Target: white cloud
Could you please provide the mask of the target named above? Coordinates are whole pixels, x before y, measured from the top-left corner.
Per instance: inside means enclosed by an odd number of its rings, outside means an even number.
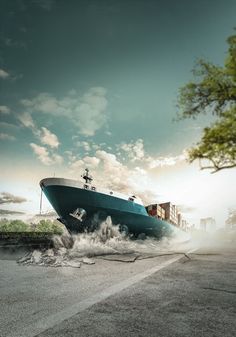
[[[30,128],[35,129],[35,125],[33,120],[32,117],[29,112],[25,112],[23,113],[19,115],[18,114],[18,118],[23,125],[24,126],[28,128]]]
[[[85,141],[79,141],[75,144],[79,147],[81,147],[87,152],[89,152],[91,149],[91,147],[89,143]]]
[[[60,144],[56,135],[52,133],[52,132],[45,127],[42,127],[42,130],[40,138],[42,143],[51,147],[52,148],[58,148],[59,144]]]
[[[107,117],[106,110],[107,106],[106,89],[102,87],[92,87],[85,94],[81,96],[70,93],[62,98],[58,99],[49,93],[41,93],[32,99],[31,100],[27,99],[22,100],[21,102],[30,113],[39,112],[49,114],[56,116],[63,116],[69,118],[77,126],[80,133],[85,136],[93,136],[97,130],[104,126],[107,121]]]
[[[99,158],[86,156],[86,157],[83,158],[83,162],[85,163],[85,166],[95,168],[97,167],[100,161],[100,159]]]
[[[26,127],[31,129],[33,133],[40,141],[43,145],[47,145],[51,148],[58,148],[58,147],[60,143],[57,136],[48,129],[45,126],[40,129],[37,127],[30,113],[28,112],[24,112],[17,117],[21,121],[22,125]],[[57,159],[54,160],[57,161]]]
[[[30,143],[30,145],[34,152],[37,156],[40,161],[45,165],[62,164],[63,160],[62,156],[51,151],[53,150],[53,149],[58,148],[59,144],[60,144],[58,139],[57,136],[48,129],[45,126],[40,129],[36,126],[30,113],[28,112],[24,112],[18,116],[19,120],[21,121],[22,125],[32,130],[33,134],[39,139],[42,144],[47,146],[52,149],[50,150],[47,147],[38,145],[34,143]]]
[[[82,173],[82,171],[85,167],[85,164],[83,160],[80,159],[75,161],[71,164],[70,168],[73,173],[77,171],[80,173]]]
[[[133,168],[123,164],[117,159],[116,155],[107,152],[103,150],[98,150],[96,153],[96,157],[100,159],[99,165],[95,172],[90,172],[94,175],[95,185],[97,181],[99,186],[115,191],[121,192],[127,195],[136,195],[142,198],[143,202],[146,203],[151,200],[155,199],[156,195],[155,191],[151,191],[149,187],[150,184],[147,172],[144,168],[138,167]]]
[[[0,204],[6,204],[10,203],[19,204],[27,201],[28,200],[23,197],[17,196],[7,192],[1,192],[0,195]]]
[[[100,159],[100,164],[101,162],[100,169],[100,185],[113,190],[125,193],[134,193],[133,184],[131,180],[131,176],[132,176],[134,172],[126,166],[121,163],[114,154],[107,152],[103,150],[97,150],[96,153],[96,157]]]
[[[12,141],[15,140],[15,137],[11,135],[4,133],[0,133],[0,140],[8,140]]]
[[[85,168],[90,168],[94,170],[96,168],[97,168],[100,162],[100,159],[96,157],[85,156],[84,158],[76,160],[73,161],[70,166],[70,171],[73,175],[75,173],[82,174]]]
[[[0,106],[0,113],[5,114],[9,114],[10,112],[10,108],[6,106]]]
[[[182,161],[185,161],[187,157],[186,153],[184,150],[183,153],[179,155],[175,156],[171,156],[159,157],[155,158],[151,157],[146,158],[146,162],[148,163],[148,167],[151,169],[157,168],[158,167],[173,166]]]
[[[88,157],[81,158],[76,161],[74,157],[70,164],[71,174],[74,170],[81,172],[85,167],[89,167],[94,178],[95,185],[124,193],[128,195],[131,193],[141,197],[145,203],[151,202],[159,199],[159,192],[157,196],[156,187],[153,186],[152,177],[153,169],[169,166],[173,166],[180,162],[185,160],[186,156],[185,152],[177,156],[153,157],[145,154],[143,140],[141,139],[127,143],[122,143],[116,147],[127,154],[125,161],[120,161],[116,155],[99,148],[96,152],[94,157]],[[138,162],[139,166],[133,166]],[[94,149],[93,143],[92,148]]]
[[[5,79],[9,78],[10,74],[9,76],[9,73],[2,69],[0,69],[0,78]]]
[[[63,157],[57,154],[53,153],[51,159],[52,157],[52,163],[55,164],[62,164],[63,162]]]
[[[63,104],[58,100],[50,94],[46,93],[41,93],[31,100],[27,99],[25,99],[21,100],[21,103],[27,108],[33,112],[37,112],[36,111],[44,113],[49,113],[57,116],[64,115],[68,112],[66,104]]]
[[[51,155],[46,147],[40,146],[34,143],[30,143],[30,145],[34,152],[37,156],[40,161],[45,165],[60,164],[62,163],[63,159],[60,155],[56,154],[53,154]]]
[[[95,150],[101,149],[99,148],[101,147],[97,144],[92,144],[92,148]]]
[[[123,150],[128,156],[132,162],[136,161],[141,160],[143,159],[145,155],[144,148],[143,140],[141,139],[136,140],[136,142],[124,143],[123,143],[120,145],[118,147],[119,150]]]
[[[76,157],[73,153],[73,152],[68,150],[64,152],[67,156],[69,160],[69,164],[71,164],[71,163],[76,161]]]
[[[49,153],[45,146],[43,147],[38,145],[34,143],[30,143],[30,145],[34,152],[37,156],[40,161],[44,164],[47,165],[51,165],[52,161],[50,157],[49,158]]]

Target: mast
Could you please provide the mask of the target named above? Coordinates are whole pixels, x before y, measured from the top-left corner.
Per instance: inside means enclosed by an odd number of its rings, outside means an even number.
[[[89,170],[90,169],[86,168],[84,173],[81,177],[85,180],[86,184],[91,184],[91,183],[93,179],[91,175],[89,174]]]

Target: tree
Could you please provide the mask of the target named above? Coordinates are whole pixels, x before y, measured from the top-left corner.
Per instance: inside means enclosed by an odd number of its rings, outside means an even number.
[[[28,232],[30,229],[29,225],[24,222],[20,220],[14,220],[10,221],[6,219],[4,219],[0,221],[0,232]]]
[[[56,221],[46,220],[40,220],[40,222],[36,225],[35,230],[36,232],[51,233],[55,234],[59,234],[59,235],[63,233],[63,225]]]
[[[210,113],[216,116],[216,120],[211,126],[204,129],[202,137],[199,143],[188,151],[189,161],[192,162],[198,158],[202,169],[211,169],[215,172],[228,168],[236,167],[236,34],[229,37],[227,41],[229,46],[227,56],[224,67],[217,66],[203,60],[199,60],[193,70],[195,78],[195,82],[191,82],[181,88],[178,100],[179,115],[179,119],[191,118],[195,118],[200,114]]]

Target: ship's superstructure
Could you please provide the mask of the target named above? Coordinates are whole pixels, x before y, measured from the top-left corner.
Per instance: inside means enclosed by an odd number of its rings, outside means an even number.
[[[58,215],[61,222],[65,224],[68,229],[72,231],[79,232],[86,230],[92,230],[96,229],[100,222],[110,215],[113,224],[119,224],[122,231],[136,235],[143,233],[150,235],[161,236],[172,232],[172,225],[162,220],[154,218],[149,216],[140,198],[133,195],[128,196],[124,194],[95,187],[92,183],[93,179],[87,168],[82,176],[85,181],[85,184],[75,180],[60,178],[46,178],[40,181],[41,188]]]

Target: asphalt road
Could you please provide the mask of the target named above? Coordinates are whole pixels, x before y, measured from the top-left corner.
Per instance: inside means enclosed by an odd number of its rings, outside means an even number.
[[[218,247],[210,250],[205,248],[188,255],[190,258],[179,254],[175,255],[164,256],[127,263],[97,259],[95,265],[84,265],[79,269],[67,267],[57,268],[34,266],[18,266],[15,261],[0,260],[0,298],[1,302],[0,327],[0,337],[21,337],[72,336],[92,337],[103,336],[136,336],[180,337],[236,336],[236,248],[227,244],[227,248]]]

